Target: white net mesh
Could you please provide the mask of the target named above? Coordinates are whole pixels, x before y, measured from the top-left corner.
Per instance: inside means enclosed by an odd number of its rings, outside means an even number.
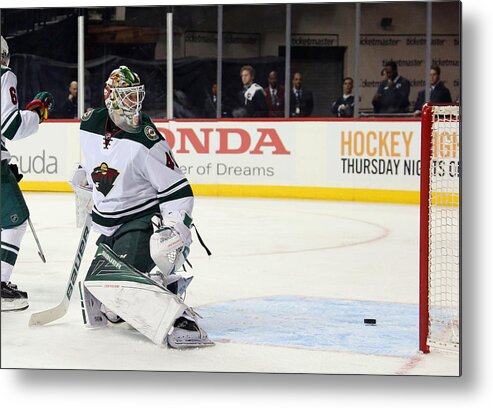
[[[459,131],[459,106],[433,106],[432,133],[432,154],[430,166],[429,220],[429,324],[428,345],[432,347],[458,350],[459,344],[459,213],[459,180],[460,176],[459,153],[460,136]]]

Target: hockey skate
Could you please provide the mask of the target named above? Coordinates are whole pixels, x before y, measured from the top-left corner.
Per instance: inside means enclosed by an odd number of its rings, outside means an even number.
[[[11,283],[1,282],[1,311],[21,311],[27,309],[29,305],[28,302],[28,296],[26,292],[17,289],[17,285]]]
[[[124,320],[119,316],[109,309],[103,304],[101,304],[100,308],[100,312],[105,316],[108,321],[114,324],[119,324],[124,322]]]
[[[182,316],[177,319],[174,324],[173,331],[168,336],[168,345],[172,348],[179,349],[214,346],[216,344],[209,339],[207,333],[198,325],[196,313],[188,309],[187,309]]]

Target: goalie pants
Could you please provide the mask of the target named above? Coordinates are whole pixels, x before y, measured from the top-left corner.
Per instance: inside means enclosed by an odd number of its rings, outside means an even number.
[[[1,160],[1,245],[0,249],[1,269],[1,279],[4,283],[9,281],[20,249],[20,245],[26,229],[29,212],[23,196],[16,179],[9,167],[7,160]]]
[[[131,221],[123,225],[110,237],[101,235],[97,241],[97,245],[102,244],[108,245],[114,252],[125,260],[125,262],[131,265],[141,272],[145,273],[149,272],[154,268],[155,264],[150,255],[150,247],[149,249],[150,238],[153,233],[153,229],[150,220],[154,214],[150,214]]]

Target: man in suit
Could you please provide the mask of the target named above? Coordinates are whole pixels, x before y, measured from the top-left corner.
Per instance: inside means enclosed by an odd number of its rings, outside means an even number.
[[[276,71],[271,71],[268,77],[269,86],[263,89],[266,96],[266,101],[268,108],[268,117],[284,117],[285,95],[285,90],[283,86],[278,84],[278,75]]]
[[[409,108],[410,82],[405,78],[399,75],[397,68],[397,64],[391,60],[386,63],[384,68],[387,73],[387,80],[382,81],[372,101],[375,113],[407,113]]]
[[[69,86],[69,94],[68,96],[52,116],[52,118],[61,119],[76,119],[78,116],[78,98],[77,100],[78,92],[78,81],[72,81]]]
[[[430,70],[430,81],[431,87],[430,98],[430,102],[435,103],[448,103],[452,102],[451,94],[448,88],[447,89],[440,79],[441,70],[439,66],[432,66]],[[414,108],[414,116],[417,117],[421,116],[421,111],[423,106],[425,102],[425,91],[424,89],[419,92]]]
[[[295,72],[293,76],[292,83],[292,90],[290,100],[290,117],[309,117],[313,110],[313,95],[311,91],[302,88],[302,74],[299,72]]]
[[[207,118],[216,118],[217,116],[217,83],[214,82],[211,87],[211,93],[208,93],[205,99],[204,104],[204,116]]]
[[[339,98],[334,101],[331,106],[331,111],[339,117],[354,117],[354,95],[352,94],[353,84],[353,80],[350,76],[343,79],[343,94]]]

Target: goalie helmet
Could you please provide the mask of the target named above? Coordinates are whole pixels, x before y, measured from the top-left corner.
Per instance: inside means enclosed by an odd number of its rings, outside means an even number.
[[[10,57],[8,45],[4,37],[2,35],[1,38],[1,47],[0,45],[1,51],[1,65],[8,66],[9,66]]]
[[[139,76],[126,66],[122,66],[112,71],[108,79],[105,84],[104,95],[105,104],[108,110],[109,115],[113,122],[120,128],[131,133],[138,133],[141,127],[141,111],[142,105],[145,95],[144,85],[141,84]]]

